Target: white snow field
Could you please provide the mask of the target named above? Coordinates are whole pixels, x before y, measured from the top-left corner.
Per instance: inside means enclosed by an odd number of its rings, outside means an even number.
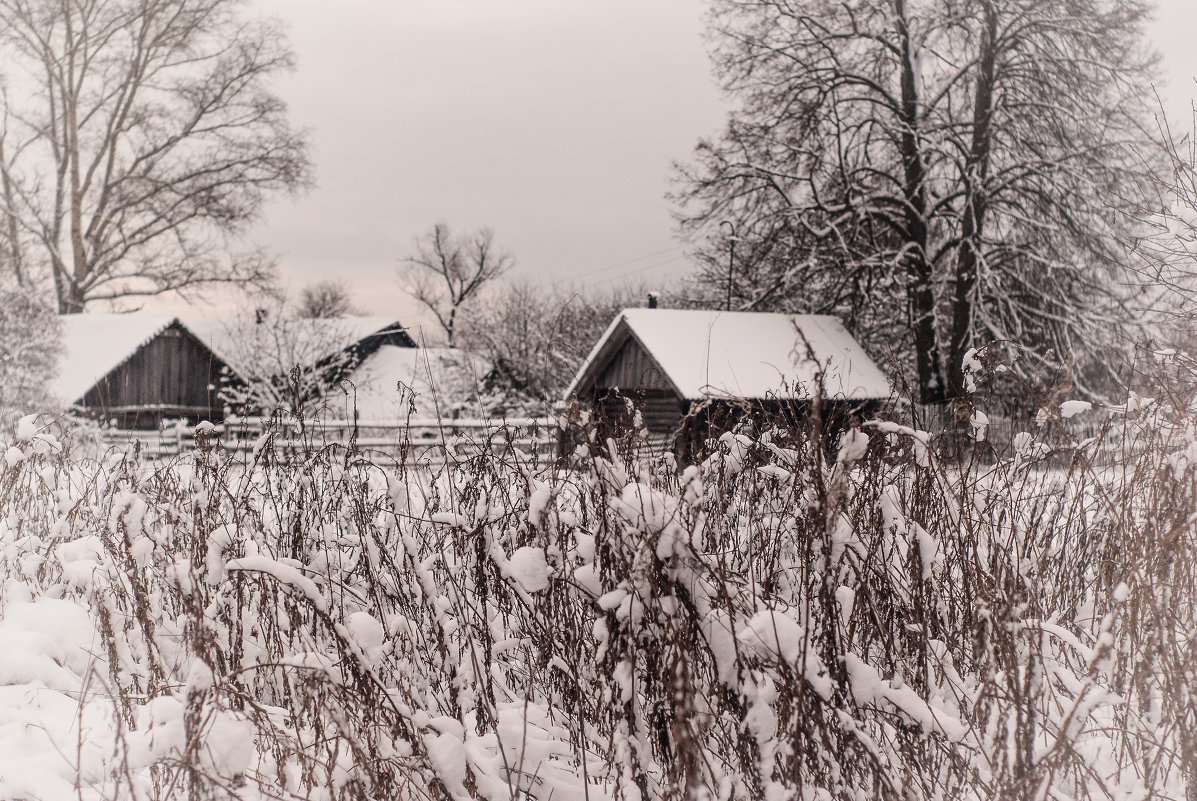
[[[1189,411],[1138,398],[1113,416],[1104,455],[1124,444],[1122,462],[1094,468],[1098,442],[1076,443],[1069,426],[1095,410],[1074,403],[1048,408],[1008,457],[993,459],[975,425],[977,461],[943,463],[933,436],[903,421],[879,421],[829,444],[793,430],[724,435],[703,463],[682,469],[620,457],[634,442],[598,442],[582,427],[569,462],[543,466],[513,460],[511,452],[484,454],[435,474],[373,465],[333,447],[289,455],[264,447],[238,457],[202,448],[168,464],[139,463],[119,452],[89,458],[38,418],[23,419],[0,450],[0,801],[208,798],[600,801],[604,799],[1185,799],[1193,781],[1197,607],[1197,425]]]

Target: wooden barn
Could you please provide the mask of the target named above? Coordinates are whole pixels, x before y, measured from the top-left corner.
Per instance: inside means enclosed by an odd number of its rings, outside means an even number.
[[[390,353],[392,348],[405,349],[417,349],[417,344],[407,331],[398,321],[380,317],[346,317],[327,320],[311,320],[306,322],[313,324],[329,324],[333,327],[339,327],[342,337],[330,336],[329,341],[334,350],[324,357],[330,368],[330,377],[333,382],[352,377],[366,361],[382,351]]]
[[[650,434],[671,439],[678,450],[691,453],[705,438],[716,435],[754,413],[806,414],[821,371],[825,409],[837,415],[867,412],[892,396],[888,379],[834,316],[641,308],[622,311],[604,332],[568,388],[565,397],[592,406],[601,425],[626,419],[628,399],[634,404]]]
[[[79,314],[62,316],[64,352],[60,372],[52,387],[53,394],[67,407],[104,421],[114,421],[119,428],[149,429],[158,427],[163,419],[221,420],[224,412],[217,393],[226,363],[175,316],[154,314]]]
[[[415,348],[416,343],[400,322],[388,317],[364,316],[312,319],[231,318],[227,319],[185,316],[184,321],[197,336],[235,368],[246,368],[242,372],[252,373],[248,363],[259,359],[262,350],[268,350],[275,361],[293,361],[316,364],[325,363],[350,372],[384,346]],[[338,373],[333,380],[343,377]]]
[[[323,378],[330,385],[346,377],[382,348],[415,348],[415,342],[395,319],[378,317],[350,317],[326,320],[264,321],[261,326],[207,317],[183,320],[170,314],[97,314],[62,315],[64,352],[60,371],[51,391],[65,407],[125,429],[154,429],[167,419],[223,421],[226,410],[220,394],[223,386],[257,376],[247,368],[257,351],[272,350],[278,373],[287,373],[281,362],[293,360],[309,362],[327,374]]]

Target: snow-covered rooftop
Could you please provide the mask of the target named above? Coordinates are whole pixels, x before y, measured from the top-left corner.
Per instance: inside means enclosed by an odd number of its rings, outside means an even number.
[[[143,345],[155,337],[177,319],[173,314],[132,314],[86,313],[61,316],[63,336],[63,353],[58,374],[51,386],[51,394],[66,405],[77,401],[98,381],[129,358]]]
[[[359,419],[392,421],[407,416],[409,395],[397,389],[400,382],[415,394],[415,417],[434,417],[448,412],[448,407],[460,403],[477,401],[482,380],[490,369],[490,363],[482,356],[455,348],[415,348],[384,345],[364,360],[348,377],[356,395],[356,406]],[[329,397],[330,406],[339,403],[335,397]],[[346,397],[347,404],[355,399]]]
[[[336,353],[385,329],[402,328],[393,317],[373,316],[348,316],[337,318],[315,319],[297,319],[287,318],[281,321],[266,320],[260,325],[269,326],[279,335],[302,340],[305,348],[304,357],[317,361]],[[223,318],[185,314],[180,318],[186,327],[235,370],[249,356],[245,339],[253,330],[253,319]],[[315,348],[320,352],[306,352],[306,348]]]
[[[63,354],[58,375],[51,385],[52,395],[66,405],[78,401],[98,381],[128,359],[139,349],[176,321],[193,334],[219,357],[235,369],[248,350],[245,339],[244,323],[209,316],[142,313],[84,313],[61,316],[63,331]],[[306,355],[319,359],[340,351],[381,331],[401,327],[393,317],[371,316],[313,320],[286,320],[287,332],[313,344],[319,353]]]
[[[723,397],[809,399],[817,371],[822,370],[826,397],[852,399],[886,398],[891,395],[890,382],[835,316],[640,308],[621,311],[597,343],[566,392],[567,398],[577,392],[580,386],[594,380],[593,369],[601,369],[628,336],[634,337],[653,358],[680,396],[689,400]]]

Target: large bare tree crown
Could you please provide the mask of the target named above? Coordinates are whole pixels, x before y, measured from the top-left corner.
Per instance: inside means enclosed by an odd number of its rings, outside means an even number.
[[[348,285],[344,281],[326,280],[310,284],[302,288],[295,306],[296,316],[302,319],[331,319],[344,317],[355,312]]]
[[[257,218],[268,193],[297,191],[309,184],[310,172],[305,135],[289,126],[284,102],[270,90],[270,80],[293,65],[293,56],[276,24],[243,18],[238,0],[0,0],[0,45],[6,53],[0,124],[0,235],[11,275],[23,285],[52,280],[60,312],[75,312],[91,301],[154,295],[216,282],[254,283],[267,279],[273,266],[261,253],[235,254],[231,239]]]
[[[1147,131],[1153,61],[1141,34],[1147,6],[1138,0],[803,0],[714,0],[709,19],[716,75],[735,104],[722,136],[700,142],[694,162],[678,167],[676,198],[683,233],[701,238],[702,279],[714,299],[726,291],[730,241],[716,232],[724,219],[737,230],[734,302],[739,308],[836,313],[875,351],[896,344],[926,402],[963,395],[962,361],[969,348],[990,341],[1014,342],[1029,370],[1047,367],[1068,371],[1082,388],[1097,394],[1111,377],[1103,365],[1115,334],[1131,323],[1122,292],[1137,224],[1127,210],[1143,204],[1144,176],[1158,165]]]

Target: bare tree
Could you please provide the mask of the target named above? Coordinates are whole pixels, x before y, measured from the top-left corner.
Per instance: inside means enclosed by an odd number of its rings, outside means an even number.
[[[0,157],[0,227],[17,281],[33,282],[35,269],[52,278],[60,313],[79,312],[90,301],[154,295],[216,282],[258,282],[269,275],[273,264],[260,253],[234,254],[229,240],[258,216],[266,193],[301,189],[310,177],[304,136],[289,126],[284,103],[268,89],[269,79],[292,66],[292,55],[276,25],[242,18],[237,0],[0,0],[0,45],[6,51]]]
[[[296,305],[296,317],[303,319],[326,319],[343,317],[353,313],[354,309],[347,286],[343,281],[328,280],[307,285],[301,290],[299,299]]]
[[[461,322],[459,337],[464,346],[487,357],[493,367],[490,377],[494,408],[507,412],[543,414],[545,404],[559,399],[594,344],[621,309],[645,304],[649,292],[636,285],[607,290],[553,289],[524,279],[506,284],[484,305]]]
[[[989,339],[1016,342],[1030,367],[1067,365],[1093,390],[1105,379],[1099,354],[1129,320],[1123,290],[1135,223],[1124,213],[1143,197],[1145,86],[1151,65],[1140,40],[1145,5],[1137,0],[962,0],[932,3],[880,0],[717,0],[711,15],[716,72],[738,103],[720,140],[700,142],[696,163],[679,171],[682,230],[711,232],[700,255],[712,296],[726,285],[730,241],[714,223],[728,219],[736,228],[736,306],[838,313],[875,350],[895,341],[914,357],[916,386],[927,403],[962,395],[962,360],[968,349]]]
[[[454,346],[459,312],[463,306],[476,297],[485,285],[507,272],[514,264],[513,257],[495,247],[492,230],[486,228],[463,234],[454,234],[445,223],[437,223],[432,230],[415,241],[416,255],[404,259],[407,284],[404,290],[433,313],[445,333],[449,346]]]
[[[1145,225],[1144,234],[1137,244],[1137,251],[1143,258],[1141,264],[1143,283],[1134,305],[1137,313],[1153,324],[1155,343],[1162,347],[1182,347],[1191,352],[1197,343],[1197,106],[1192,111],[1188,125],[1177,131],[1161,107],[1159,111],[1159,142],[1168,159],[1170,169],[1159,176],[1153,201],[1141,209],[1139,214]]]

